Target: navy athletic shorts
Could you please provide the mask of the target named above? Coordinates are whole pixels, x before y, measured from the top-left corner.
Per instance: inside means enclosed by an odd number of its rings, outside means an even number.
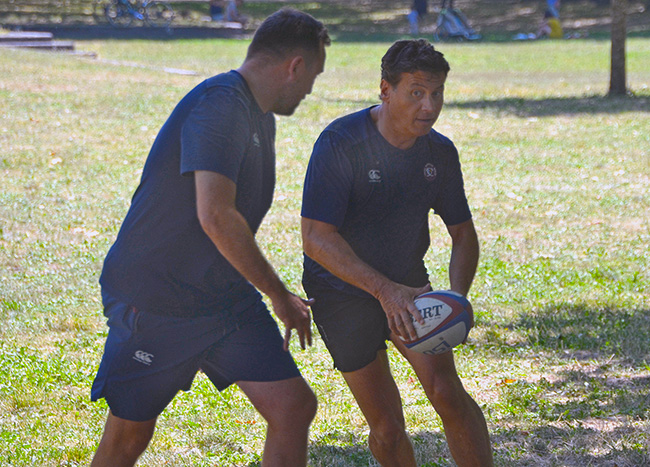
[[[322,338],[333,359],[335,368],[342,372],[349,372],[358,370],[373,362],[377,356],[377,351],[387,349],[386,343],[391,333],[385,313],[379,301],[370,296],[364,297],[350,294],[303,279],[303,287],[308,297],[316,300],[311,307],[313,317]]]
[[[109,328],[104,354],[92,388],[91,400],[105,398],[113,414],[117,417],[133,421],[146,421],[157,417],[180,390],[189,390],[196,373],[201,369],[219,391],[238,381],[253,381],[257,382],[278,381],[301,375],[290,353],[283,350],[283,341],[277,325],[262,300],[258,298],[253,305],[234,311],[236,307],[224,314],[191,318],[169,317],[143,311],[104,295],[104,306]]]

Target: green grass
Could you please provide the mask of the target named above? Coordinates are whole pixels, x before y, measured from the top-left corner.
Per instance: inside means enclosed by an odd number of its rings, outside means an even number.
[[[456,363],[466,385],[486,414],[499,466],[637,466],[650,464],[650,266],[647,252],[650,239],[650,39],[634,38],[628,41],[628,80],[636,98],[612,99],[606,97],[609,47],[606,41],[458,44],[439,45],[451,63],[445,109],[436,127],[455,141],[461,154],[467,190],[482,244],[482,258],[470,298],[478,315],[469,343],[458,350]],[[77,42],[78,49],[97,52],[98,59],[0,49],[0,448],[3,465],[20,466],[88,465],[103,429],[107,405],[89,402],[89,391],[102,351],[106,330],[101,311],[97,281],[103,258],[120,226],[152,140],[177,101],[203,77],[238,66],[248,44],[234,40],[197,41],[113,41]],[[333,118],[377,102],[380,59],[389,43],[338,43],[329,48],[326,72],[294,116],[278,120],[278,180],[275,203],[257,237],[272,262],[294,290],[300,291],[299,211],[302,179],[314,139]],[[164,414],[141,465],[259,465],[265,425],[237,388],[216,393],[207,379],[199,375],[190,393],[179,394]],[[367,427],[341,377],[334,370],[320,338],[313,347],[303,352],[293,343],[293,353],[321,403],[311,431],[310,466],[375,466],[366,446]],[[410,368],[391,350],[391,362],[402,393],[408,427],[421,466],[452,466],[440,421],[427,402]],[[432,247],[426,259],[434,286],[445,287],[449,243],[442,225],[432,216]],[[165,73],[163,67],[194,70],[194,76]]]

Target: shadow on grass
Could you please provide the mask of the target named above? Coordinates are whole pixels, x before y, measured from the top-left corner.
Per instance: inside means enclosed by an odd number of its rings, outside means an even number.
[[[310,445],[309,450],[309,458],[308,465],[311,467],[356,467],[377,465],[375,462],[365,441],[357,440],[352,445],[346,446],[322,444],[318,443]]]
[[[595,306],[559,303],[522,316],[512,327],[526,332],[529,341],[520,344],[533,359],[536,353],[550,354],[564,362],[546,365],[547,357],[540,357],[540,367],[529,376],[500,385],[498,399],[493,406],[506,417],[491,432],[499,465],[536,466],[576,465],[629,466],[650,465],[647,448],[650,441],[650,377],[648,364],[650,357],[650,308],[629,309],[612,306]]]
[[[310,435],[312,440],[317,438],[317,440],[311,442],[308,448],[308,465],[311,467],[359,467],[378,466],[371,453],[367,445],[366,439],[353,435],[347,432],[334,432],[315,434]],[[251,462],[246,467],[261,467],[261,462]]]
[[[568,466],[587,466],[634,467],[650,465],[650,459],[644,446],[644,436],[638,429],[618,420],[604,420],[578,424],[574,427],[559,427],[548,425],[532,430],[506,429],[492,434],[496,465],[525,467]]]
[[[313,467],[357,467],[380,466],[373,457],[369,449],[365,438],[355,437],[348,433],[332,433],[321,434],[320,440],[311,443],[309,450],[309,459],[308,466]],[[423,431],[410,435],[418,465],[426,467],[434,467],[451,465],[450,456],[444,433]]]
[[[456,101],[445,101],[445,108],[464,110],[484,110],[493,111],[499,114],[509,114],[524,118],[553,116],[558,115],[597,114],[615,114],[629,112],[639,112],[650,113],[650,95],[645,96],[615,97],[600,96],[568,97],[549,98],[536,100],[515,98],[506,98],[494,100]],[[331,104],[363,108],[379,103],[379,99],[355,99],[322,97],[322,100]]]
[[[597,465],[601,466],[634,467],[650,464],[650,460],[645,445],[648,435],[619,416],[601,419],[588,418],[569,425],[565,423],[557,426],[551,422],[534,429],[509,428],[492,430],[491,436],[496,466],[540,467],[564,465],[578,466]],[[365,440],[357,438],[340,440],[335,444],[329,444],[337,434],[330,433],[323,436],[329,441],[311,443],[309,450],[308,466],[313,467],[361,467],[378,466],[367,447]],[[443,433],[423,431],[411,436],[418,465],[425,467],[450,467],[454,465]],[[252,463],[247,467],[260,467],[260,463]],[[349,446],[340,446],[339,442],[348,442]]]
[[[623,309],[612,306],[595,307],[577,304],[557,304],[545,308],[540,311],[522,316],[514,326],[527,329],[529,342],[534,346],[556,351],[560,351],[574,359],[582,360],[615,357],[622,359],[636,366],[645,366],[650,360],[650,309]]]
[[[597,114],[612,114],[630,112],[643,112],[650,113],[650,95],[643,96],[616,97],[596,96],[574,97],[560,97],[535,100],[519,98],[506,98],[491,100],[481,100],[456,102],[452,101],[445,103],[445,107],[449,108],[473,110],[489,110],[501,113],[515,115],[521,117],[542,117],[558,115]]]

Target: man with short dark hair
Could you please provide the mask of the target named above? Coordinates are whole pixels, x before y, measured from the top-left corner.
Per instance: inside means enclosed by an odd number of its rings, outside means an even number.
[[[275,114],[291,115],[305,96],[310,93],[316,77],[323,71],[329,37],[323,24],[305,13],[285,8],[267,18],[258,29],[241,68],[204,80],[180,101],[157,136],[143,170],[142,179],[116,240],[106,258],[100,281],[109,330],[104,355],[92,389],[92,400],[105,398],[111,410],[92,466],[132,466],[145,450],[153,434],[157,417],[180,390],[188,390],[196,373],[201,369],[219,390],[236,383],[268,423],[262,466],[306,465],[308,429],[316,410],[316,399],[287,350],[293,328],[297,331],[302,348],[311,343],[309,302],[289,292],[257,246],[253,237],[272,202],[275,179]],[[257,290],[269,296],[274,312],[286,328],[284,340]]]
[[[479,407],[464,389],[456,371],[452,352],[432,356],[407,349],[401,338],[417,338],[412,320],[423,321],[414,303],[414,298],[430,289],[424,258],[430,244],[428,222],[429,212],[433,209],[445,224],[453,243],[449,268],[450,289],[464,295],[468,293],[477,267],[479,246],[465,194],[459,156],[452,142],[432,129],[442,109],[449,64],[426,40],[407,40],[394,43],[382,59],[381,104],[338,119],[325,129],[314,146],[305,181],[302,211],[302,225],[305,262],[303,285],[309,297],[315,299],[312,311],[321,336],[368,422],[370,428],[369,443],[373,455],[382,466],[416,466],[413,449],[406,433],[399,391],[391,375],[386,350],[389,339],[413,367],[431,403],[442,419],[451,453],[459,466],[492,466],[492,455],[486,423]]]

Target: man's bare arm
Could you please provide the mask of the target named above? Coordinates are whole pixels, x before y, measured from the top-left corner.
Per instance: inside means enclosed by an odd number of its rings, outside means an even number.
[[[339,278],[369,293],[379,300],[387,316],[391,331],[406,338],[417,338],[410,316],[422,322],[420,314],[414,304],[414,297],[430,289],[428,285],[421,288],[413,288],[393,282],[361,260],[338,232],[336,226],[323,222],[306,218],[302,218],[302,226],[303,244],[306,254]]]
[[[272,302],[275,313],[285,326],[285,350],[287,350],[292,328],[297,330],[302,348],[305,348],[305,341],[311,346],[311,326],[308,306],[310,302],[302,299],[289,292],[270,264],[261,252],[245,219],[236,208],[236,184],[228,178],[218,173],[207,171],[196,171],[195,177],[198,219],[203,229],[230,264],[258,289],[268,296]]]
[[[457,225],[447,227],[449,233],[452,239],[452,250],[449,267],[450,289],[465,296],[468,294],[477,268],[479,256],[479,243],[472,219]],[[472,314],[472,327],[474,323],[474,318]]]

